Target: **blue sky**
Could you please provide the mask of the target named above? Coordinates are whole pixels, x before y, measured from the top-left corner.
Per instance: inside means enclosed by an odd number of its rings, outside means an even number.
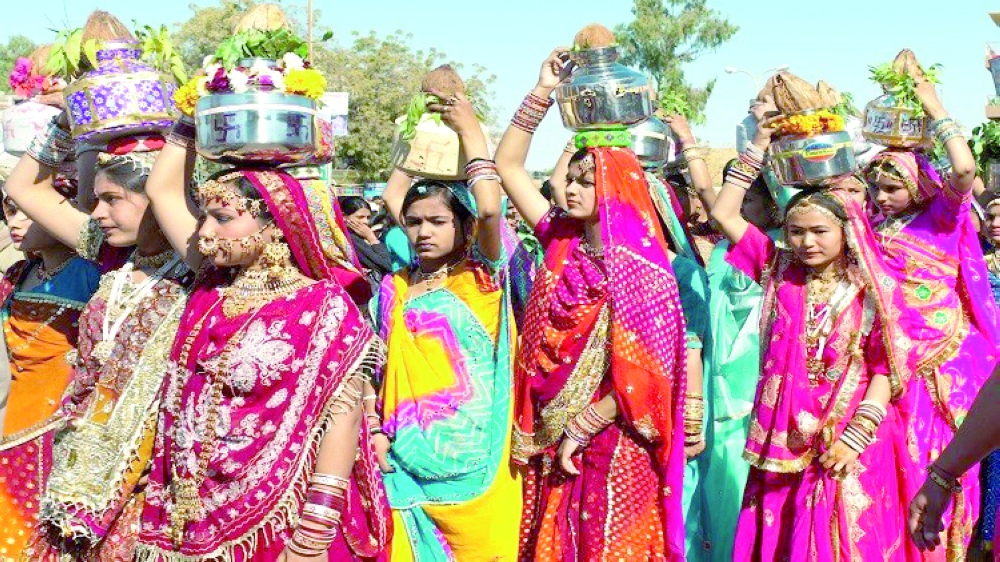
[[[698,84],[717,77],[717,87],[707,107],[707,123],[695,130],[701,140],[716,147],[733,146],[735,125],[745,115],[748,100],[756,93],[748,76],[725,74],[724,68],[731,65],[757,74],[782,64],[812,83],[824,79],[839,90],[850,92],[862,104],[879,94],[877,86],[868,80],[868,66],[891,60],[902,47],[912,48],[923,64],[939,63],[944,66],[941,94],[946,106],[959,121],[970,128],[983,121],[985,100],[994,93],[991,78],[983,65],[984,43],[1000,40],[1000,31],[986,14],[999,6],[986,0],[953,0],[946,2],[883,0],[841,0],[831,9],[821,9],[824,4],[789,0],[709,0],[709,4],[742,28],[731,41],[685,68],[690,80]],[[631,0],[504,0],[499,2],[387,0],[314,0],[315,7],[323,11],[320,23],[333,29],[338,40],[348,42],[352,31],[393,34],[400,30],[412,34],[411,45],[423,49],[434,47],[468,66],[477,62],[497,76],[495,102],[501,122],[506,122],[535,81],[540,63],[555,46],[570,43],[577,29],[594,21],[610,26],[631,20]],[[6,11],[0,22],[0,41],[20,32],[41,43],[52,38],[51,27],[80,26],[90,11],[99,7],[110,11],[127,23],[170,24],[190,17],[189,0],[0,0]],[[539,130],[528,166],[545,169],[553,164],[569,136],[554,109]],[[214,5],[213,0],[193,0],[196,5]],[[305,6],[305,0],[293,0],[287,4]]]

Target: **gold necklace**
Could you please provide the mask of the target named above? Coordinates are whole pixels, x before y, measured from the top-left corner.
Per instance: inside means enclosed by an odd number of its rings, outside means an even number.
[[[50,270],[46,268],[44,260],[41,260],[35,270],[36,276],[42,281],[48,281],[52,279],[62,271],[70,262],[74,256],[72,254],[68,256],[61,262]]]
[[[826,369],[822,356],[818,351],[821,346],[821,338],[824,338],[823,329],[830,319],[829,316],[836,313],[833,309],[835,305],[831,301],[838,288],[847,277],[847,270],[843,260],[839,260],[818,275],[811,269],[806,276],[807,281],[805,343],[807,350],[807,370],[810,382],[814,384]]]
[[[293,267],[283,267],[275,276],[275,270],[271,269],[265,270],[245,270],[240,273],[230,286],[218,289],[224,299],[223,312],[227,318],[233,318],[249,311],[258,309],[278,298],[294,293],[310,284],[311,280],[302,276]]]
[[[158,269],[167,263],[174,255],[174,249],[169,249],[162,252],[148,256],[140,255],[137,251],[133,253],[131,259],[136,269]]]
[[[226,378],[223,373],[206,370],[207,378],[210,382],[210,397],[205,421],[206,441],[201,443],[201,448],[197,458],[197,466],[194,473],[186,476],[179,475],[176,468],[183,463],[172,462],[172,493],[174,500],[174,511],[170,514],[171,528],[171,538],[176,546],[180,547],[183,542],[186,524],[199,518],[202,502],[199,491],[208,473],[208,467],[217,444],[218,436],[215,429],[218,419],[218,411],[222,404],[224,385]],[[183,430],[183,391],[189,377],[185,377],[183,381],[177,379],[172,401],[167,408],[174,417],[174,443],[183,442],[180,435]],[[178,365],[186,371],[193,344],[202,331],[205,322],[218,305],[216,302],[195,325],[186,337],[179,356]],[[223,371],[227,368],[234,348],[240,342],[247,327],[257,315],[252,315],[227,342],[219,357],[218,364]],[[222,302],[224,315],[226,302]],[[175,460],[171,451],[171,461]]]
[[[415,273],[417,279],[417,283],[428,283],[440,281],[448,277],[461,261],[461,260],[439,268],[432,272],[425,272],[417,266]]]

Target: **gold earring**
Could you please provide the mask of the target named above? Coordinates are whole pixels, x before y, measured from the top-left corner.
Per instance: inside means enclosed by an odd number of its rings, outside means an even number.
[[[289,247],[286,243],[279,241],[272,241],[264,244],[260,259],[262,267],[267,270],[270,277],[275,279],[285,277],[289,268],[289,261],[291,257],[291,251]]]

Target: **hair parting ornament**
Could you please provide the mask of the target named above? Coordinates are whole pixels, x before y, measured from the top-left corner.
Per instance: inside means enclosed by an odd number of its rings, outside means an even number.
[[[154,152],[133,152],[126,154],[120,155],[101,152],[98,156],[97,161],[100,166],[107,167],[130,165],[133,173],[141,175],[148,175],[151,171],[158,153]]]
[[[243,177],[241,172],[235,171],[223,175],[216,179],[211,179],[205,182],[198,188],[197,195],[199,203],[203,207],[212,201],[218,201],[229,207],[234,209],[241,213],[248,213],[257,218],[261,216],[264,204],[263,199],[252,200],[241,194],[233,187],[233,183]]]
[[[586,156],[579,160],[579,165],[582,173],[586,174],[586,173],[594,170],[596,165],[595,159],[592,154],[588,153]]]
[[[839,217],[831,211],[819,203],[820,196],[816,194],[812,194],[804,197],[797,202],[793,207],[789,208],[786,214],[786,223],[793,215],[802,214],[810,212],[816,212],[825,216],[841,227],[845,227],[845,222]]]
[[[881,159],[872,169],[868,175],[871,182],[876,183],[883,177],[902,183],[906,188],[914,199],[919,203],[922,199],[921,193],[914,179],[909,176],[897,163],[890,159]]]

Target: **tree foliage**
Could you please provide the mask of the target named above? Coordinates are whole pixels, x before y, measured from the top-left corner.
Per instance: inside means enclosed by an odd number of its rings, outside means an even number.
[[[697,122],[703,121],[703,111],[715,84],[715,79],[710,81],[702,87],[696,87],[686,82],[683,67],[705,53],[715,49],[727,41],[738,31],[738,27],[730,23],[717,12],[707,6],[708,0],[634,0],[633,21],[616,27],[615,33],[623,52],[622,63],[637,67],[651,74],[657,81],[661,99],[677,96],[684,98],[691,111],[687,117]]]
[[[0,91],[8,93],[12,92],[9,83],[8,78],[15,65],[16,61],[21,57],[27,57],[39,46],[26,36],[22,35],[14,35],[5,43],[0,43]]]
[[[426,52],[410,47],[411,36],[398,32],[384,37],[371,31],[367,34],[353,33],[349,45],[335,42],[314,44],[314,66],[327,77],[329,91],[349,92],[349,136],[336,140],[337,166],[354,168],[365,180],[385,180],[391,170],[390,155],[395,119],[404,113],[411,97],[418,92],[423,75],[434,67],[448,61],[444,54],[433,49]],[[232,30],[242,15],[259,2],[252,0],[219,0],[218,5],[207,7],[191,6],[192,17],[178,25],[174,41],[191,72],[200,67],[205,56],[214,53],[219,44],[232,34]],[[461,65],[451,62],[465,79],[467,88],[491,125],[494,115],[491,105],[491,86],[496,79],[479,65],[474,66],[471,73],[462,72]],[[283,4],[297,32],[304,35],[307,13],[286,2],[278,2]],[[317,27],[313,35],[320,38],[327,30]],[[316,11],[314,21],[318,22],[319,18]]]

